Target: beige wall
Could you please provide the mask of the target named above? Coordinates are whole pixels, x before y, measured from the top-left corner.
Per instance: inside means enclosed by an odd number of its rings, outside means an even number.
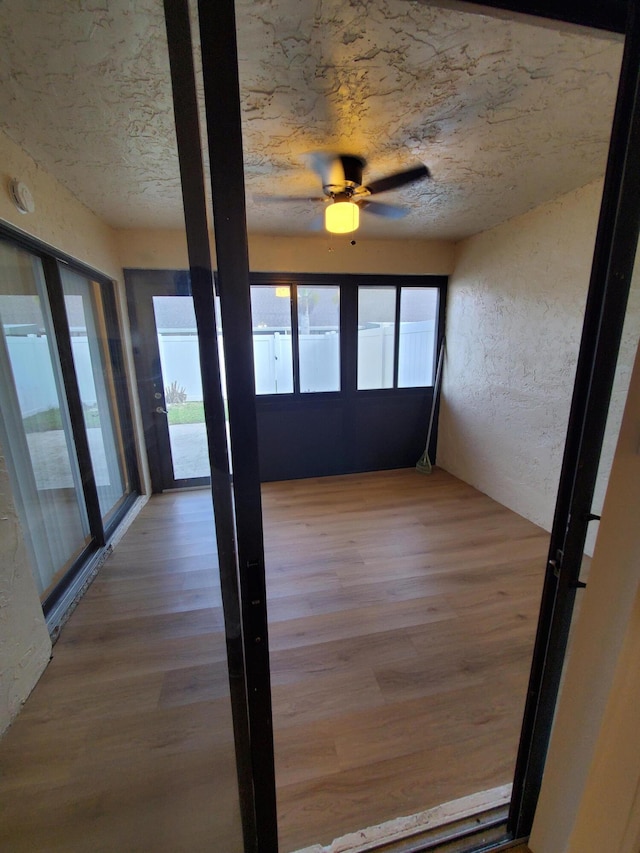
[[[278,237],[249,234],[249,262],[252,271],[271,271],[325,273],[416,274],[448,274],[453,270],[454,246],[446,241],[424,241],[356,240],[356,245],[351,247],[349,238],[332,238],[322,235],[305,238]],[[179,269],[188,267],[186,239],[182,231],[128,230],[115,232],[121,263],[124,268]]]
[[[121,269],[112,230],[38,165],[20,148],[0,131],[0,219],[89,265],[113,279],[120,279]],[[35,200],[35,212],[31,214],[22,214],[16,209],[7,186],[12,177],[27,183]]]
[[[530,844],[532,853],[636,853],[640,848],[640,630],[640,526],[637,519],[640,496],[640,349],[636,362],[602,516],[601,527],[580,612],[574,630]]]
[[[491,230],[463,241],[457,248],[455,271],[450,279],[447,316],[447,348],[439,429],[438,464],[512,509],[550,530],[561,464],[598,217],[601,189],[600,181],[566,195]],[[635,276],[594,507],[600,509],[615,444],[640,327],[640,276]]]

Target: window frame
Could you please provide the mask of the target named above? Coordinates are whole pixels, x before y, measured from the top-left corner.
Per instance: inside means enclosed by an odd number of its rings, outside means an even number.
[[[402,288],[434,288],[438,290],[434,344],[434,364],[444,333],[446,316],[447,276],[430,275],[336,274],[262,272],[250,274],[250,286],[289,287],[292,328],[293,391],[274,394],[254,394],[259,406],[267,406],[272,402],[291,401],[292,406],[305,399],[316,403],[320,400],[337,400],[358,396],[358,398],[423,394],[434,387],[433,382],[429,385],[398,387],[399,325],[401,294]],[[339,326],[340,344],[340,391],[300,392],[297,299],[297,288],[314,286],[338,287],[340,312]],[[394,387],[374,389],[357,389],[358,312],[358,295],[360,287],[396,288],[395,314],[396,330],[394,345]]]
[[[63,575],[40,601],[50,633],[54,633],[63,620],[68,608],[104,554],[109,539],[141,493],[132,410],[124,359],[122,326],[118,313],[115,282],[105,275],[72,257],[4,222],[0,222],[0,239],[40,259],[42,264],[47,302],[52,322],[54,342],[61,369],[61,378],[67,402],[89,524],[90,539],[87,545],[67,567]],[[75,367],[60,271],[62,264],[96,284],[102,308],[107,339],[101,342],[111,373],[114,391],[115,413],[121,435],[125,473],[129,488],[114,511],[104,521],[101,514]]]
[[[356,390],[358,394],[367,391],[400,391],[410,389],[429,389],[434,387],[435,377],[435,369],[441,336],[440,327],[440,315],[444,288],[439,285],[402,281],[393,285],[380,283],[374,286],[390,290],[392,286],[395,292],[394,317],[392,386],[377,388],[357,388],[357,374],[356,377]],[[436,320],[434,328],[432,360],[432,375],[430,383],[417,385],[399,385],[400,365],[401,334],[402,298],[403,291],[412,289],[429,289],[437,291],[436,312]],[[356,334],[356,371],[358,366],[359,329],[359,296],[361,288],[374,289],[373,285],[357,283],[358,301],[358,312]]]

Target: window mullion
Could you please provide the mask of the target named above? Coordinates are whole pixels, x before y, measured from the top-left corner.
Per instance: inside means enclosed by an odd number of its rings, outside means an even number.
[[[293,387],[295,395],[300,395],[300,376],[299,353],[299,334],[298,311],[298,284],[290,283],[290,303],[292,330],[292,352],[293,374]]]
[[[97,489],[84,420],[81,398],[74,363],[68,322],[65,307],[59,265],[53,257],[44,256],[42,260],[55,339],[59,357],[73,436],[80,472],[91,534],[98,546],[106,544]]]
[[[393,388],[396,389],[398,385],[399,358],[400,336],[400,327],[401,289],[400,285],[396,285],[395,292],[395,296],[396,300],[395,305],[395,324],[394,347],[394,360],[393,383]]]
[[[96,300],[100,300],[102,311],[102,320],[104,324],[105,348],[105,357],[111,365],[116,414],[123,448],[129,491],[139,491],[140,487],[135,445],[135,437],[122,343],[122,337],[116,301],[116,296],[113,285],[97,282]]]

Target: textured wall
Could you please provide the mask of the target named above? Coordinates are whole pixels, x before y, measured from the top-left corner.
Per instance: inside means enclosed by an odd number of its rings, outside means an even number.
[[[0,447],[0,734],[6,729],[37,681],[48,662],[51,651],[51,644],[33,578],[30,570],[21,528],[13,505],[4,455]]]
[[[115,279],[120,278],[121,269],[118,259],[112,230],[45,171],[26,153],[0,131],[0,219],[55,247]],[[13,178],[18,178],[28,185],[34,197],[36,209],[32,214],[20,214],[12,201],[7,184]]]
[[[316,203],[265,203],[257,195],[318,196],[321,180],[309,167],[308,152],[328,149],[367,157],[366,183],[421,161],[430,167],[434,179],[383,195],[384,202],[405,204],[411,212],[402,220],[387,220],[363,211],[362,232],[370,237],[458,239],[494,225],[598,177],[604,168],[621,54],[621,40],[602,33],[575,32],[439,7],[434,3],[397,0],[238,0],[236,7],[247,204],[251,232],[306,235],[320,207]],[[0,128],[112,226],[178,228],[183,223],[162,2],[151,0],[1,0],[0,11],[1,60]]]
[[[249,234],[249,254],[250,266],[253,271],[269,271],[343,273],[419,274],[448,274],[453,270],[454,244],[443,240],[361,240],[356,238],[356,246],[351,246],[351,236],[331,237],[325,235],[306,238]],[[124,268],[170,269],[186,267],[188,262],[185,231],[146,229],[132,229],[115,231],[121,261]]]
[[[450,280],[447,327],[447,359],[445,365],[437,463],[517,512],[549,529],[552,521],[597,224],[601,187],[598,182],[566,195],[531,212],[459,244],[454,275]],[[596,506],[601,504],[640,328],[640,295],[636,276],[608,431]]]

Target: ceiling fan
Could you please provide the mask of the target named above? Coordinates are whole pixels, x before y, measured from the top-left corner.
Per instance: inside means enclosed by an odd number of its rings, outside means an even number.
[[[394,219],[400,218],[408,214],[408,209],[402,206],[387,204],[369,200],[371,196],[402,187],[430,177],[429,169],[422,164],[363,185],[363,170],[366,165],[365,159],[358,156],[326,152],[317,152],[311,155],[311,166],[321,179],[324,196],[312,197],[278,196],[259,196],[259,200],[287,202],[316,201],[327,203],[324,216],[325,228],[332,233],[350,233],[358,229],[360,209],[379,216]]]

